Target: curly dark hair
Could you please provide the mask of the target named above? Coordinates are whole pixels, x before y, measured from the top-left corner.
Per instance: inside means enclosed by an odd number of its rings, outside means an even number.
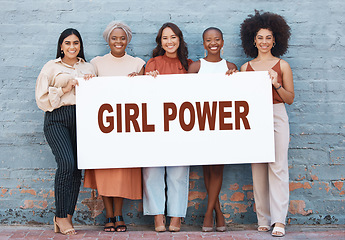
[[[269,12],[260,13],[259,11],[255,10],[255,15],[249,15],[247,19],[245,19],[241,26],[240,35],[241,33],[242,46],[246,55],[254,58],[258,56],[258,51],[254,44],[254,40],[257,33],[260,29],[267,29],[272,31],[275,41],[276,45],[271,51],[272,55],[278,57],[283,55],[286,53],[288,46],[288,41],[290,37],[290,28],[283,17],[277,14]]]
[[[169,22],[163,24],[161,28],[159,30],[156,39],[157,47],[153,50],[152,57],[161,56],[165,54],[165,50],[162,47],[161,41],[162,35],[163,30],[168,27],[172,29],[172,30],[179,38],[180,42],[179,47],[177,51],[177,55],[183,67],[187,72],[188,70],[188,52],[187,45],[184,40],[182,32],[179,28],[178,26],[173,23]]]

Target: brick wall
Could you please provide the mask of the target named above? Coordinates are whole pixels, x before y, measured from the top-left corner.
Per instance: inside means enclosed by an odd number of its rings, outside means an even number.
[[[244,19],[256,9],[275,12],[284,16],[293,30],[289,51],[283,58],[289,62],[293,70],[296,96],[294,104],[287,107],[290,119],[291,139],[289,154],[290,180],[290,204],[288,218],[291,224],[345,224],[345,185],[344,147],[345,122],[344,65],[345,47],[344,18],[345,3],[340,0],[289,1],[269,0],[264,2],[255,0],[230,1],[220,0],[211,2],[201,0],[179,1],[105,1],[95,0],[7,1],[1,0],[0,19],[0,113],[0,224],[13,224],[51,223],[54,209],[54,193],[53,189],[55,162],[43,133],[43,112],[37,108],[34,98],[35,82],[41,68],[49,60],[55,58],[57,41],[60,32],[69,27],[77,28],[82,34],[88,61],[98,55],[103,55],[109,51],[101,35],[105,27],[111,20],[124,20],[134,31],[133,39],[128,48],[128,53],[148,60],[154,45],[155,36],[162,23],[171,21],[182,27],[192,60],[196,60],[203,56],[201,33],[206,27],[217,26],[223,30],[225,39],[224,58],[234,63],[239,67],[248,60],[240,47],[239,26]],[[251,224],[256,222],[253,197],[250,165],[229,165],[225,167],[223,187],[220,196],[227,223]],[[185,223],[201,225],[207,202],[201,166],[191,167],[189,205]],[[102,224],[104,220],[102,201],[91,189],[81,189],[75,217],[79,224]],[[152,223],[152,218],[142,216],[142,201],[126,201],[124,215],[127,223],[140,224]]]

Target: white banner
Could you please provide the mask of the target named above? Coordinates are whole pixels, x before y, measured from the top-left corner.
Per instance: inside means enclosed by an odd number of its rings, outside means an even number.
[[[99,77],[88,80],[79,79],[79,85],[76,89],[77,101],[77,125],[78,165],[79,169],[117,168],[134,167],[191,165],[230,164],[265,162],[274,162],[274,143],[272,89],[270,80],[267,72],[245,72],[227,76],[223,74],[204,74],[159,75],[156,79],[150,76],[124,77]]]

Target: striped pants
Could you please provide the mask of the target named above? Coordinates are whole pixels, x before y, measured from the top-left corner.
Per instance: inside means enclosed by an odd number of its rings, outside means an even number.
[[[68,214],[73,215],[79,192],[81,181],[81,170],[78,170],[77,165],[77,153],[76,130],[76,111],[75,104],[71,106],[63,106],[51,112],[46,112],[44,122],[44,134],[55,158],[57,164],[57,168],[55,176],[55,191],[56,217],[62,218],[66,218]]]

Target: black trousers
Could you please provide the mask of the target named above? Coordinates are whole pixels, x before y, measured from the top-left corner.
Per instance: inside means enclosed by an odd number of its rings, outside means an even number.
[[[63,106],[50,112],[45,112],[44,127],[44,134],[55,158],[57,164],[57,168],[55,176],[55,191],[56,217],[62,218],[66,218],[68,214],[73,215],[80,188],[81,180],[81,170],[77,170],[77,152],[76,129],[76,111],[75,104],[71,106]]]

